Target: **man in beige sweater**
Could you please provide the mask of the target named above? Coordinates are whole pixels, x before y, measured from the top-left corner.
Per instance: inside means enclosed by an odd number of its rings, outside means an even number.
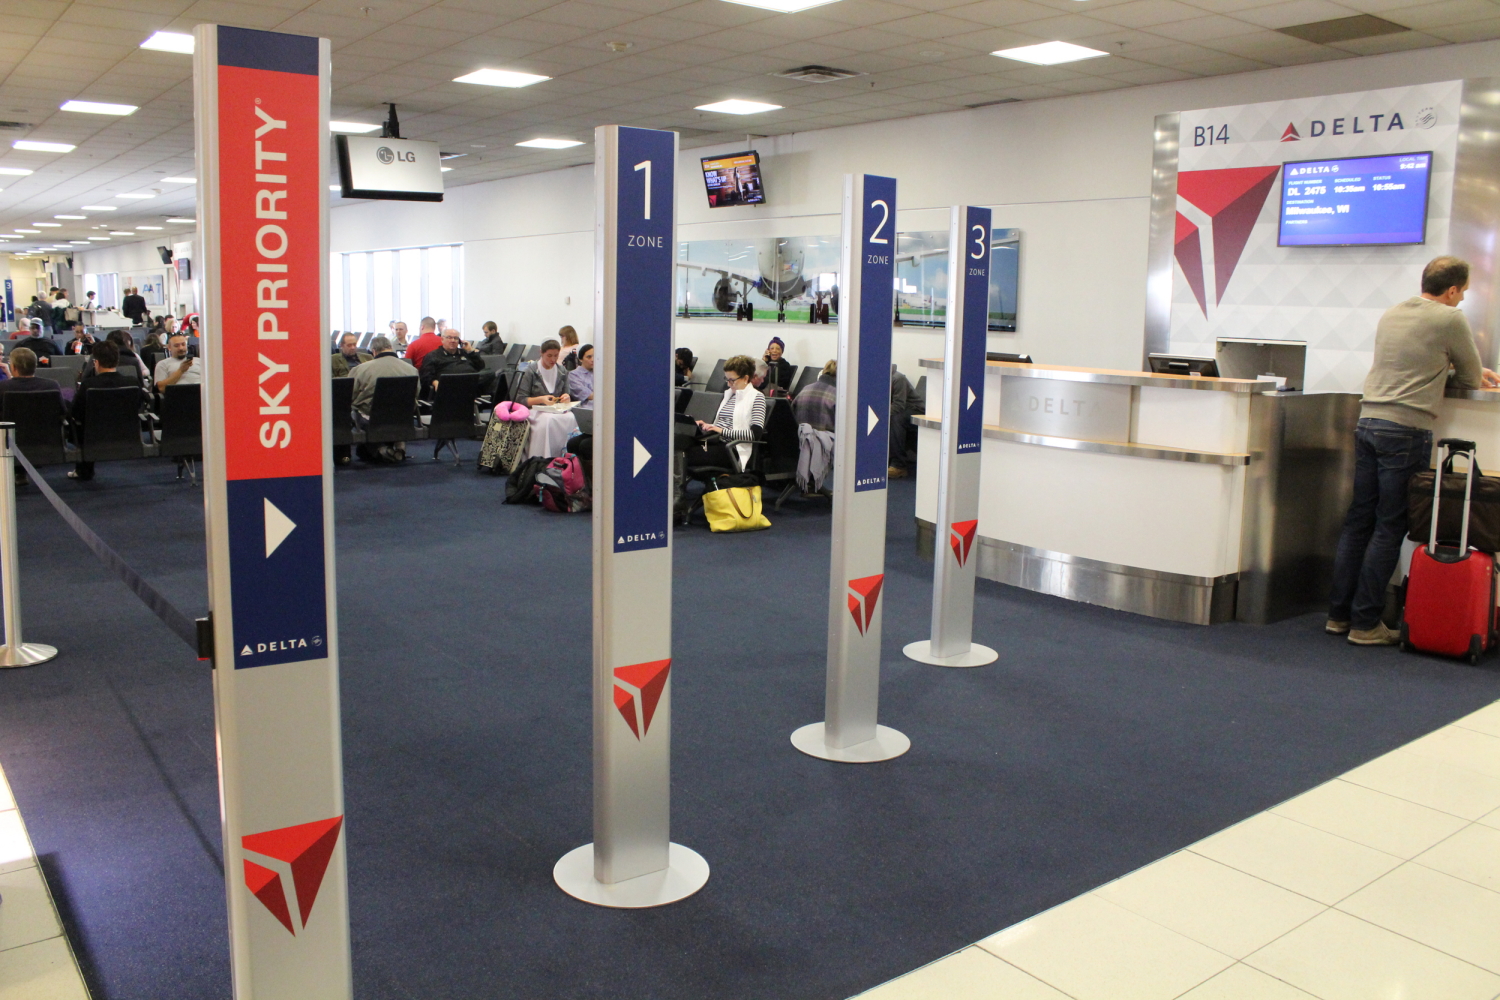
[[[1378,323],[1372,367],[1365,383],[1361,412],[1356,431],[1356,463],[1354,491],[1336,554],[1327,633],[1347,636],[1356,645],[1394,645],[1400,637],[1381,622],[1387,585],[1395,569],[1407,527],[1407,492],[1410,476],[1429,467],[1433,429],[1446,385],[1468,388],[1500,386],[1500,378],[1481,364],[1468,323],[1459,307],[1469,284],[1469,264],[1457,258],[1443,255],[1430,262],[1422,272],[1422,293],[1388,309]]]

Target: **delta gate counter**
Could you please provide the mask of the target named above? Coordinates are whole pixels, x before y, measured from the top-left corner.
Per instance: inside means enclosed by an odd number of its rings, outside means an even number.
[[[1353,436],[1360,398],[1354,394],[1277,392],[1272,382],[991,361],[987,364],[979,530],[979,576],[1026,589],[1176,621],[1205,624],[1235,619],[1260,624],[1312,610],[1325,603],[1334,550],[1352,484]],[[930,555],[934,541],[940,414],[932,393],[928,413],[920,417],[916,512],[919,550]],[[922,366],[941,370],[941,359],[925,359]]]

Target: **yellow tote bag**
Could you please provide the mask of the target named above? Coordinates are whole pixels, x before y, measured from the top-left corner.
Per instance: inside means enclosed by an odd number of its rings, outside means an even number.
[[[735,532],[761,530],[771,527],[771,523],[762,512],[761,486],[748,487],[731,487],[706,492],[703,496],[704,510],[712,532]]]

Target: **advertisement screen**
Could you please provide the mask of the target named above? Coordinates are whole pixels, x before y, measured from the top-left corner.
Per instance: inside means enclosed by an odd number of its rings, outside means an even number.
[[[747,151],[701,159],[708,199],[709,207],[762,204],[764,199],[758,152]]]
[[[1280,225],[1278,244],[1282,246],[1344,246],[1420,244],[1424,242],[1432,152],[1400,154],[1284,163],[1282,173]]]

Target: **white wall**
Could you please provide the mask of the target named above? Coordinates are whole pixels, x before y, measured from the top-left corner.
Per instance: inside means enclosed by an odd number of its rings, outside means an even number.
[[[122,291],[130,275],[166,274],[169,300],[176,307],[175,312],[180,315],[195,309],[194,290],[197,274],[197,261],[192,266],[195,281],[178,282],[173,265],[163,265],[157,246],[165,246],[177,256],[185,256],[184,250],[195,237],[196,233],[176,231],[162,234],[149,241],[121,244],[74,253],[75,283],[82,289],[82,275],[119,273]],[[153,306],[153,315],[161,311]]]
[[[1153,119],[1159,113],[1487,75],[1500,65],[1500,42],[1486,42],[1351,59],[775,137],[757,142],[764,164],[768,205],[709,210],[703,197],[697,159],[722,147],[685,150],[679,162],[679,240],[836,234],[843,173],[857,171],[888,174],[900,180],[901,230],[943,229],[946,205],[963,201],[995,207],[995,226],[1022,229],[1021,283],[1017,334],[991,334],[990,349],[1031,353],[1039,362],[1139,369],[1142,349]],[[570,322],[586,338],[592,333],[592,168],[576,168],[455,188],[441,204],[386,202],[338,208],[332,214],[331,249],[349,251],[463,240],[465,244],[465,333],[493,318],[511,338],[534,343]],[[820,363],[832,354],[832,334],[779,324],[679,321],[678,342],[711,359],[738,351],[758,354],[774,328],[789,342],[788,358],[796,363]],[[898,338],[896,362],[915,378],[915,357],[939,351],[939,335],[909,333]]]

